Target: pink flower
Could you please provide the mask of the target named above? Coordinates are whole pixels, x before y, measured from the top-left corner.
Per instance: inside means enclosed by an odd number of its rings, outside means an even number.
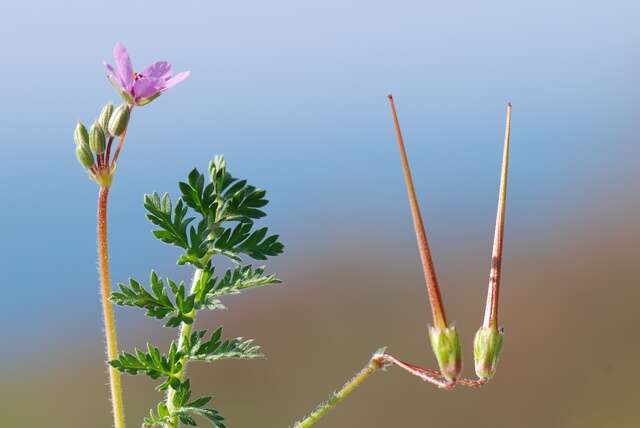
[[[131,60],[127,51],[123,44],[119,42],[115,45],[113,52],[116,68],[105,62],[104,64],[109,73],[108,78],[112,84],[129,104],[142,106],[147,104],[157,98],[160,94],[186,79],[190,75],[190,71],[185,71],[173,76],[171,69],[171,64],[165,61],[158,61],[146,68],[142,73],[134,72]]]

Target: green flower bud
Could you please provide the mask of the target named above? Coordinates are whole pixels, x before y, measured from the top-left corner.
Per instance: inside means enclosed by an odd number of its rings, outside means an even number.
[[[77,146],[84,145],[88,145],[89,143],[89,135],[85,126],[80,122],[78,122],[75,128],[74,133],[74,139],[75,143]]]
[[[452,383],[457,380],[460,374],[462,368],[461,355],[461,349],[458,335],[454,326],[442,329],[431,326],[429,328],[429,335],[431,344],[439,365],[443,377]]]
[[[91,127],[89,135],[89,145],[91,152],[95,154],[104,152],[106,145],[106,140],[104,132],[102,128],[98,122],[94,122],[94,123]]]
[[[91,152],[88,147],[89,146],[83,145],[77,145],[76,148],[76,156],[81,165],[85,168],[91,168],[94,164],[94,158]]]
[[[99,116],[98,121],[98,122],[102,128],[105,132],[109,129],[108,128],[109,121],[113,112],[114,108],[113,104],[109,103],[105,105],[105,106],[102,110]]]
[[[500,354],[502,347],[504,335],[502,329],[499,330],[494,327],[481,327],[477,332],[474,339],[474,348],[475,370],[478,377],[482,379],[491,379],[495,373]]]
[[[127,128],[129,120],[130,114],[130,107],[126,104],[122,104],[116,108],[111,117],[109,121],[108,130],[109,133],[114,136],[121,136]]]

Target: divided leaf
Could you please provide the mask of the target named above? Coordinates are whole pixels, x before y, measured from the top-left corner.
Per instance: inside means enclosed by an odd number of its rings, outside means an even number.
[[[182,372],[183,367],[182,358],[184,354],[177,350],[177,346],[172,341],[168,355],[162,355],[158,348],[148,343],[146,352],[135,349],[133,353],[123,352],[114,360],[108,362],[113,367],[124,373],[135,375],[143,373],[153,379],[157,379],[162,377],[166,378],[164,382],[158,386],[158,390],[166,390],[170,385],[177,389],[180,383],[179,377]]]
[[[193,311],[195,304],[195,296],[191,295],[187,296],[185,284],[181,282],[178,284],[167,278],[168,285],[174,296],[174,302],[169,298],[164,281],[158,277],[156,273],[152,270],[150,277],[151,293],[144,288],[139,282],[134,279],[129,279],[129,285],[122,283],[118,284],[120,292],[112,292],[111,301],[116,304],[122,306],[139,307],[147,310],[146,315],[159,319],[163,319],[171,314],[171,316],[164,326],[169,327],[177,327],[183,322],[190,325],[193,321]]]
[[[215,240],[214,247],[215,251],[225,255],[235,260],[240,260],[238,254],[245,254],[257,260],[264,260],[269,256],[275,256],[282,253],[284,246],[278,240],[278,235],[272,235],[267,237],[267,228],[265,227],[252,231],[253,223],[240,223],[236,227],[224,229],[223,233]]]
[[[223,296],[229,294],[237,294],[242,291],[247,289],[260,287],[273,284],[277,284],[281,282],[274,274],[264,275],[264,267],[258,267],[253,269],[251,265],[239,266],[234,269],[230,269],[225,272],[224,276],[217,281],[213,278],[207,288],[206,298],[210,299]]]
[[[232,339],[222,340],[222,327],[218,327],[212,334],[209,340],[205,340],[206,331],[199,331],[192,333],[190,340],[190,344],[187,356],[190,360],[195,360],[211,362],[223,359],[252,359],[264,357],[259,346],[254,344],[253,340],[247,340],[240,337]]]
[[[147,218],[160,229],[152,231],[154,235],[163,242],[174,245],[185,249],[189,249],[188,233],[187,229],[189,225],[195,218],[186,216],[188,209],[180,198],[172,212],[172,201],[166,192],[161,198],[159,194],[155,193],[144,195],[144,206],[147,211]]]
[[[216,409],[203,407],[213,398],[209,396],[205,396],[189,402],[192,393],[189,379],[176,385],[175,392],[172,404],[175,410],[172,413],[164,402],[158,404],[156,410],[150,410],[149,416],[145,418],[142,427],[145,428],[163,428],[177,419],[182,423],[189,426],[198,426],[192,415],[200,416],[206,419],[215,428],[225,428],[224,419]]]
[[[199,269],[198,280],[188,292],[184,283],[160,278],[155,272],[151,271],[148,288],[134,279],[118,284],[118,291],[112,293],[111,300],[117,305],[143,308],[148,316],[166,320],[166,327],[181,327],[180,350],[173,341],[167,354],[162,354],[157,347],[147,344],[147,351],[123,352],[109,364],[123,373],[136,374],[144,373],[153,379],[163,379],[157,389],[164,390],[171,388],[172,401],[158,404],[144,420],[143,427],[197,426],[196,418],[204,418],[215,428],[225,428],[224,419],[216,409],[205,407],[212,397],[202,397],[191,401],[191,382],[184,377],[185,367],[190,360],[211,362],[223,359],[251,359],[262,357],[260,347],[251,340],[240,337],[228,339],[222,339],[222,326],[209,335],[204,331],[192,331],[192,325],[198,311],[204,309],[225,309],[219,297],[280,282],[274,275],[264,273],[264,268],[240,264],[244,255],[259,261],[280,254],[284,248],[277,235],[269,235],[267,227],[254,228],[254,221],[266,216],[263,209],[268,203],[266,192],[232,176],[228,171],[225,159],[218,155],[209,165],[207,177],[194,168],[189,174],[186,181],[179,183],[180,197],[173,203],[168,194],[145,194],[144,202],[147,218],[155,225],[154,236],[163,242],[181,248],[183,252],[178,259],[178,265],[189,264]],[[215,277],[211,259],[217,255],[225,256],[240,265],[226,271],[221,278]]]
[[[180,182],[179,187],[182,194],[182,198],[186,204],[206,218],[215,218],[216,208],[217,210],[216,195],[214,190],[214,184],[210,183],[205,186],[205,177],[195,168],[188,174],[188,182]]]

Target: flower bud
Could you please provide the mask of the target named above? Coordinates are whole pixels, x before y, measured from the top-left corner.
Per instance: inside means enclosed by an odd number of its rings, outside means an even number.
[[[475,369],[477,376],[481,379],[491,379],[495,373],[501,350],[504,336],[502,329],[499,330],[495,327],[481,327],[477,332],[474,339],[474,351]]]
[[[81,165],[85,168],[91,168],[94,164],[94,158],[91,152],[88,147],[89,146],[83,145],[77,145],[76,148],[76,156]]]
[[[104,152],[106,145],[106,140],[104,132],[102,128],[98,122],[94,122],[94,123],[91,127],[89,135],[89,145],[91,152],[95,154]]]
[[[74,139],[75,143],[77,146],[84,145],[88,145],[89,143],[89,135],[85,126],[80,122],[78,122],[75,128],[74,133]]]
[[[440,328],[429,326],[429,334],[431,345],[436,357],[443,377],[450,382],[455,382],[458,378],[462,368],[461,357],[461,349],[458,335],[454,326],[444,328]]]
[[[104,107],[101,112],[98,119],[98,122],[104,131],[106,132],[108,131],[108,127],[109,121],[112,115],[114,108],[113,104],[109,103],[104,106]]]
[[[109,121],[108,127],[108,131],[111,135],[116,136],[121,136],[127,128],[130,115],[130,107],[126,104],[122,104],[116,108],[111,117]]]

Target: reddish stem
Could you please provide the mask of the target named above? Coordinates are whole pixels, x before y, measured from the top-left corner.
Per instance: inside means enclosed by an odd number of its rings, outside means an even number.
[[[97,242],[101,297],[108,360],[113,360],[117,358],[118,354],[117,338],[114,314],[110,299],[111,289],[109,266],[107,222],[107,209],[108,203],[109,187],[101,186],[99,191],[97,215]],[[110,382],[111,398],[113,409],[115,428],[124,428],[124,417],[122,393],[121,380],[121,376],[117,369],[110,366],[108,367]]]
[[[110,160],[110,156],[112,144],[114,139],[114,137],[109,137],[106,149],[105,156],[106,164],[109,165]]]
[[[472,388],[476,388],[485,384],[487,380],[480,379],[476,380],[463,378],[459,379],[455,382],[450,382],[443,378],[440,371],[438,370],[424,368],[405,362],[396,358],[390,354],[386,353],[382,357],[384,362],[395,365],[405,370],[411,374],[420,378],[425,381],[432,383],[443,389],[450,390],[457,384],[458,384]]]
[[[117,163],[118,158],[123,145],[124,144],[127,132],[127,129],[126,128],[119,138],[119,142],[115,152],[114,155],[113,160],[111,164],[114,167]]]

